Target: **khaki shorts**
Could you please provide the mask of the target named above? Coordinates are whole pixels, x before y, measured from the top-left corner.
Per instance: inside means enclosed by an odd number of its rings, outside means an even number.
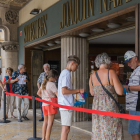
[[[61,125],[67,126],[71,126],[72,125],[72,121],[73,111],[69,110],[60,110],[61,120]]]

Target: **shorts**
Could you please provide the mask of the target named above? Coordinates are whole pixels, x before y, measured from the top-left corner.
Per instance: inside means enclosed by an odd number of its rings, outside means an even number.
[[[61,120],[61,125],[67,126],[71,126],[72,125],[72,121],[73,111],[69,110],[60,110]]]
[[[140,130],[140,121],[133,120],[129,120],[129,124],[128,129],[129,134],[133,135],[138,134],[139,134]],[[136,115],[140,116],[140,111],[129,111],[129,114],[132,115]]]
[[[52,105],[45,105],[47,106],[42,106],[43,114],[44,115],[58,114],[57,113],[57,108],[54,109]]]

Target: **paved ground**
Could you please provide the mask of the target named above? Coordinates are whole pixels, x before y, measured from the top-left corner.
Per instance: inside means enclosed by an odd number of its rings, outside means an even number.
[[[32,116],[32,112],[30,112],[29,111],[28,116],[30,120],[28,121],[24,121],[20,123],[16,121],[18,120],[16,119],[8,119],[11,120],[11,123],[3,124],[1,122],[0,127],[0,140],[27,140],[27,138],[29,138],[33,136],[33,131]],[[71,128],[71,129],[68,140],[90,140],[91,138],[90,134],[86,133],[85,133],[74,128]],[[59,122],[55,121],[52,129],[51,140],[60,140],[61,128],[61,126]],[[37,115],[37,136],[40,137],[41,137],[42,131],[42,122],[38,122],[38,120],[40,117],[40,115]],[[3,113],[1,110],[0,112],[0,119],[2,119],[2,115]],[[16,117],[16,109],[14,113]]]
[[[0,122],[0,140],[27,140],[27,138],[29,138],[33,136],[33,132],[32,115],[32,110],[30,110],[28,114],[28,116],[30,120],[28,121],[24,121],[21,123],[17,122],[17,119],[10,119],[9,117],[9,120],[11,120],[11,123],[5,124],[1,124]],[[73,123],[73,125],[70,132],[68,140],[89,140],[91,139],[92,123],[91,121],[85,122],[77,122]],[[60,140],[61,129],[60,120],[59,110],[58,113],[55,118],[55,121],[53,127],[51,136],[51,140]],[[131,135],[128,134],[128,120],[123,119],[123,126],[124,136],[124,140],[132,140]],[[40,137],[41,137],[42,133],[42,122],[38,122],[38,121],[40,118],[40,109],[37,109],[37,136]],[[2,117],[3,112],[4,111],[0,110],[0,119],[2,119],[3,115]],[[16,116],[17,116],[16,112],[16,108],[14,114]]]

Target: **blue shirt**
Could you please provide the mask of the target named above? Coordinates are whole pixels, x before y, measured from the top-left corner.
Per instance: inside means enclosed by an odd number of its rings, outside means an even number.
[[[37,81],[39,83],[40,83],[41,86],[44,80],[45,76],[47,76],[46,72],[42,72],[44,73],[41,73]]]
[[[27,95],[28,94],[28,90],[27,83],[22,85],[23,84],[18,84],[18,82],[13,83],[15,84],[15,86],[14,93],[20,95]],[[21,75],[26,75],[26,78],[29,82],[29,78],[27,73],[26,72],[22,74],[20,74],[19,70],[14,72],[13,72],[11,80],[13,80],[20,76]]]

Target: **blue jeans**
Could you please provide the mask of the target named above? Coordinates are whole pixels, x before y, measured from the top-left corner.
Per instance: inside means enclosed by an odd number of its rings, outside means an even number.
[[[129,134],[133,135],[138,134],[139,134],[140,130],[140,121],[133,120],[129,120],[129,125],[128,130]],[[131,115],[135,115],[140,116],[140,111],[129,111],[130,116]]]
[[[44,118],[43,113],[42,106],[42,102],[40,102],[41,115],[41,118]],[[43,99],[41,97],[38,98]]]

